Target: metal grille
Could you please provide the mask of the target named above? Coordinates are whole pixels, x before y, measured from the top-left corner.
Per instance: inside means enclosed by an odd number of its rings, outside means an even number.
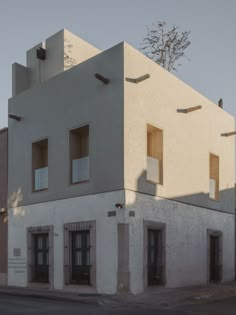
[[[65,230],[73,231],[86,230],[91,229],[93,226],[93,221],[80,221],[82,222],[68,223],[64,225]]]
[[[82,284],[91,284],[91,262],[90,258],[91,252],[91,232],[94,227],[95,221],[82,221],[80,222],[68,223],[64,225],[64,269],[65,283],[67,284],[71,283]],[[82,249],[80,246],[75,246],[75,241],[72,237],[79,234],[83,235],[83,240],[86,234],[86,244],[83,243]],[[76,266],[75,261],[75,252],[81,253],[81,265]]]
[[[28,255],[28,281],[31,282],[37,281],[43,282],[48,282],[52,288],[53,284],[53,226],[32,226],[34,227],[29,227],[27,230],[27,235],[28,235],[27,239]],[[47,269],[47,271],[45,271],[45,276],[41,280],[43,281],[40,281],[39,277],[36,275],[37,267],[36,269],[37,261],[36,256],[35,239],[42,234],[46,236],[47,236],[47,247],[46,245],[43,247],[47,248],[44,260],[46,262],[42,265],[45,265],[45,270]]]

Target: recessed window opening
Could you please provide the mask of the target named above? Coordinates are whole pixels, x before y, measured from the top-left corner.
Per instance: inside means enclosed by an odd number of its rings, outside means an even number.
[[[163,184],[163,131],[153,126],[148,124],[147,127],[147,180],[156,183]]]
[[[210,166],[209,164],[209,197],[212,199],[218,200],[219,198],[219,157],[215,155],[210,153],[209,162]]]
[[[80,231],[74,231],[70,232],[71,252],[71,269],[70,282],[73,284],[85,284],[90,285],[90,231],[88,230],[82,230]]]
[[[70,131],[70,156],[71,182],[73,184],[89,180],[90,174],[90,169],[89,146],[89,126],[87,125],[80,128],[74,129]]]
[[[39,141],[32,144],[32,157],[33,187],[33,191],[36,191],[48,189],[48,139],[44,139],[44,140]]]

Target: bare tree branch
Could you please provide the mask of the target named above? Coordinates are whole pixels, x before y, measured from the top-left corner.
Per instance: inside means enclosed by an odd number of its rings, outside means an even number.
[[[151,59],[162,66],[164,68],[169,71],[176,71],[176,66],[182,65],[176,63],[181,57],[185,57],[189,60],[185,55],[185,51],[191,43],[189,37],[190,31],[180,32],[178,27],[174,26],[169,30],[166,30],[166,21],[154,23],[150,26],[152,27],[147,27],[147,34],[142,43],[141,50]]]

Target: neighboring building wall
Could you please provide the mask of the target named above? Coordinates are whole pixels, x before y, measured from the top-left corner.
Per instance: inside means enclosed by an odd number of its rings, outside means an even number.
[[[27,230],[29,227],[52,226],[53,230],[53,282],[50,286],[56,289],[60,289],[64,288],[73,289],[73,287],[65,285],[64,272],[64,224],[73,222],[96,221],[96,286],[95,291],[102,293],[107,293],[111,294],[116,292],[117,286],[118,259],[117,256],[118,249],[117,228],[117,223],[123,223],[122,210],[117,210],[115,203],[124,203],[124,191],[116,191],[118,192],[105,193],[66,199],[26,206],[16,207],[9,209],[9,257],[8,261],[9,267],[8,285],[25,286],[31,285],[28,282],[27,268],[30,258],[27,253]],[[89,289],[82,286],[77,289],[85,291]],[[116,215],[111,217],[109,213],[116,211]]]
[[[8,132],[7,128],[0,130],[0,285],[5,285],[7,282],[7,223],[7,167],[8,144]]]
[[[124,78],[136,78],[149,73],[151,77],[137,84],[125,80],[124,119],[124,129],[125,183],[125,188],[163,197],[177,200],[191,204],[235,214],[234,173],[235,166],[234,143],[234,137],[221,137],[222,133],[234,131],[234,118],[215,104],[186,84],[140,53],[132,47],[124,43]],[[147,159],[147,123],[163,130],[163,185],[155,185],[146,181]],[[219,156],[220,164],[220,196],[219,201],[209,200],[209,153]],[[176,110],[197,106],[201,105],[202,109],[185,114]]]

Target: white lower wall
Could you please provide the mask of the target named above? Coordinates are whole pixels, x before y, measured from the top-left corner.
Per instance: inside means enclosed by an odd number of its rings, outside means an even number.
[[[27,244],[26,240],[27,228],[31,226],[36,226],[53,225],[54,229],[54,282],[53,287],[56,289],[62,289],[64,285],[63,254],[64,250],[63,237],[63,223],[96,220],[96,272],[97,292],[111,294],[116,292],[117,284],[117,216],[108,217],[108,211],[116,211],[115,203],[124,203],[124,191],[115,191],[117,192],[106,193],[66,199],[50,202],[9,209],[8,248],[9,252],[8,267],[8,285],[15,286],[22,286],[24,287],[28,285],[27,276]],[[21,256],[14,257],[14,249],[20,248]]]
[[[234,280],[234,215],[233,215],[173,201],[150,196],[126,190],[126,206],[127,210],[135,211],[135,217],[130,217],[130,253],[131,291],[135,294],[142,292],[144,287],[143,270],[144,255],[143,244],[143,220],[149,220],[166,224],[166,287],[174,287],[205,284],[208,282],[208,264],[207,241],[207,229],[221,231],[223,235],[223,281]]]
[[[126,190],[66,199],[50,202],[9,209],[8,246],[9,257],[8,262],[8,286],[28,286],[27,273],[27,228],[33,226],[54,225],[54,277],[53,288],[58,289],[64,288],[63,254],[64,250],[63,237],[63,223],[96,220],[96,276],[97,292],[111,294],[117,291],[118,252],[117,235],[117,223],[130,223],[129,263],[131,292],[135,294],[142,292],[144,288],[144,278],[143,265],[144,261],[143,238],[143,220],[166,223],[166,287],[173,287],[206,284],[208,280],[207,229],[221,231],[223,236],[223,281],[234,280],[234,215],[219,212],[174,201],[163,199]],[[115,203],[126,204],[126,208],[120,209],[115,208]],[[116,216],[108,217],[108,211],[116,211]],[[20,249],[20,256],[14,256],[14,249]],[[129,216],[129,211],[134,211],[136,216]]]

